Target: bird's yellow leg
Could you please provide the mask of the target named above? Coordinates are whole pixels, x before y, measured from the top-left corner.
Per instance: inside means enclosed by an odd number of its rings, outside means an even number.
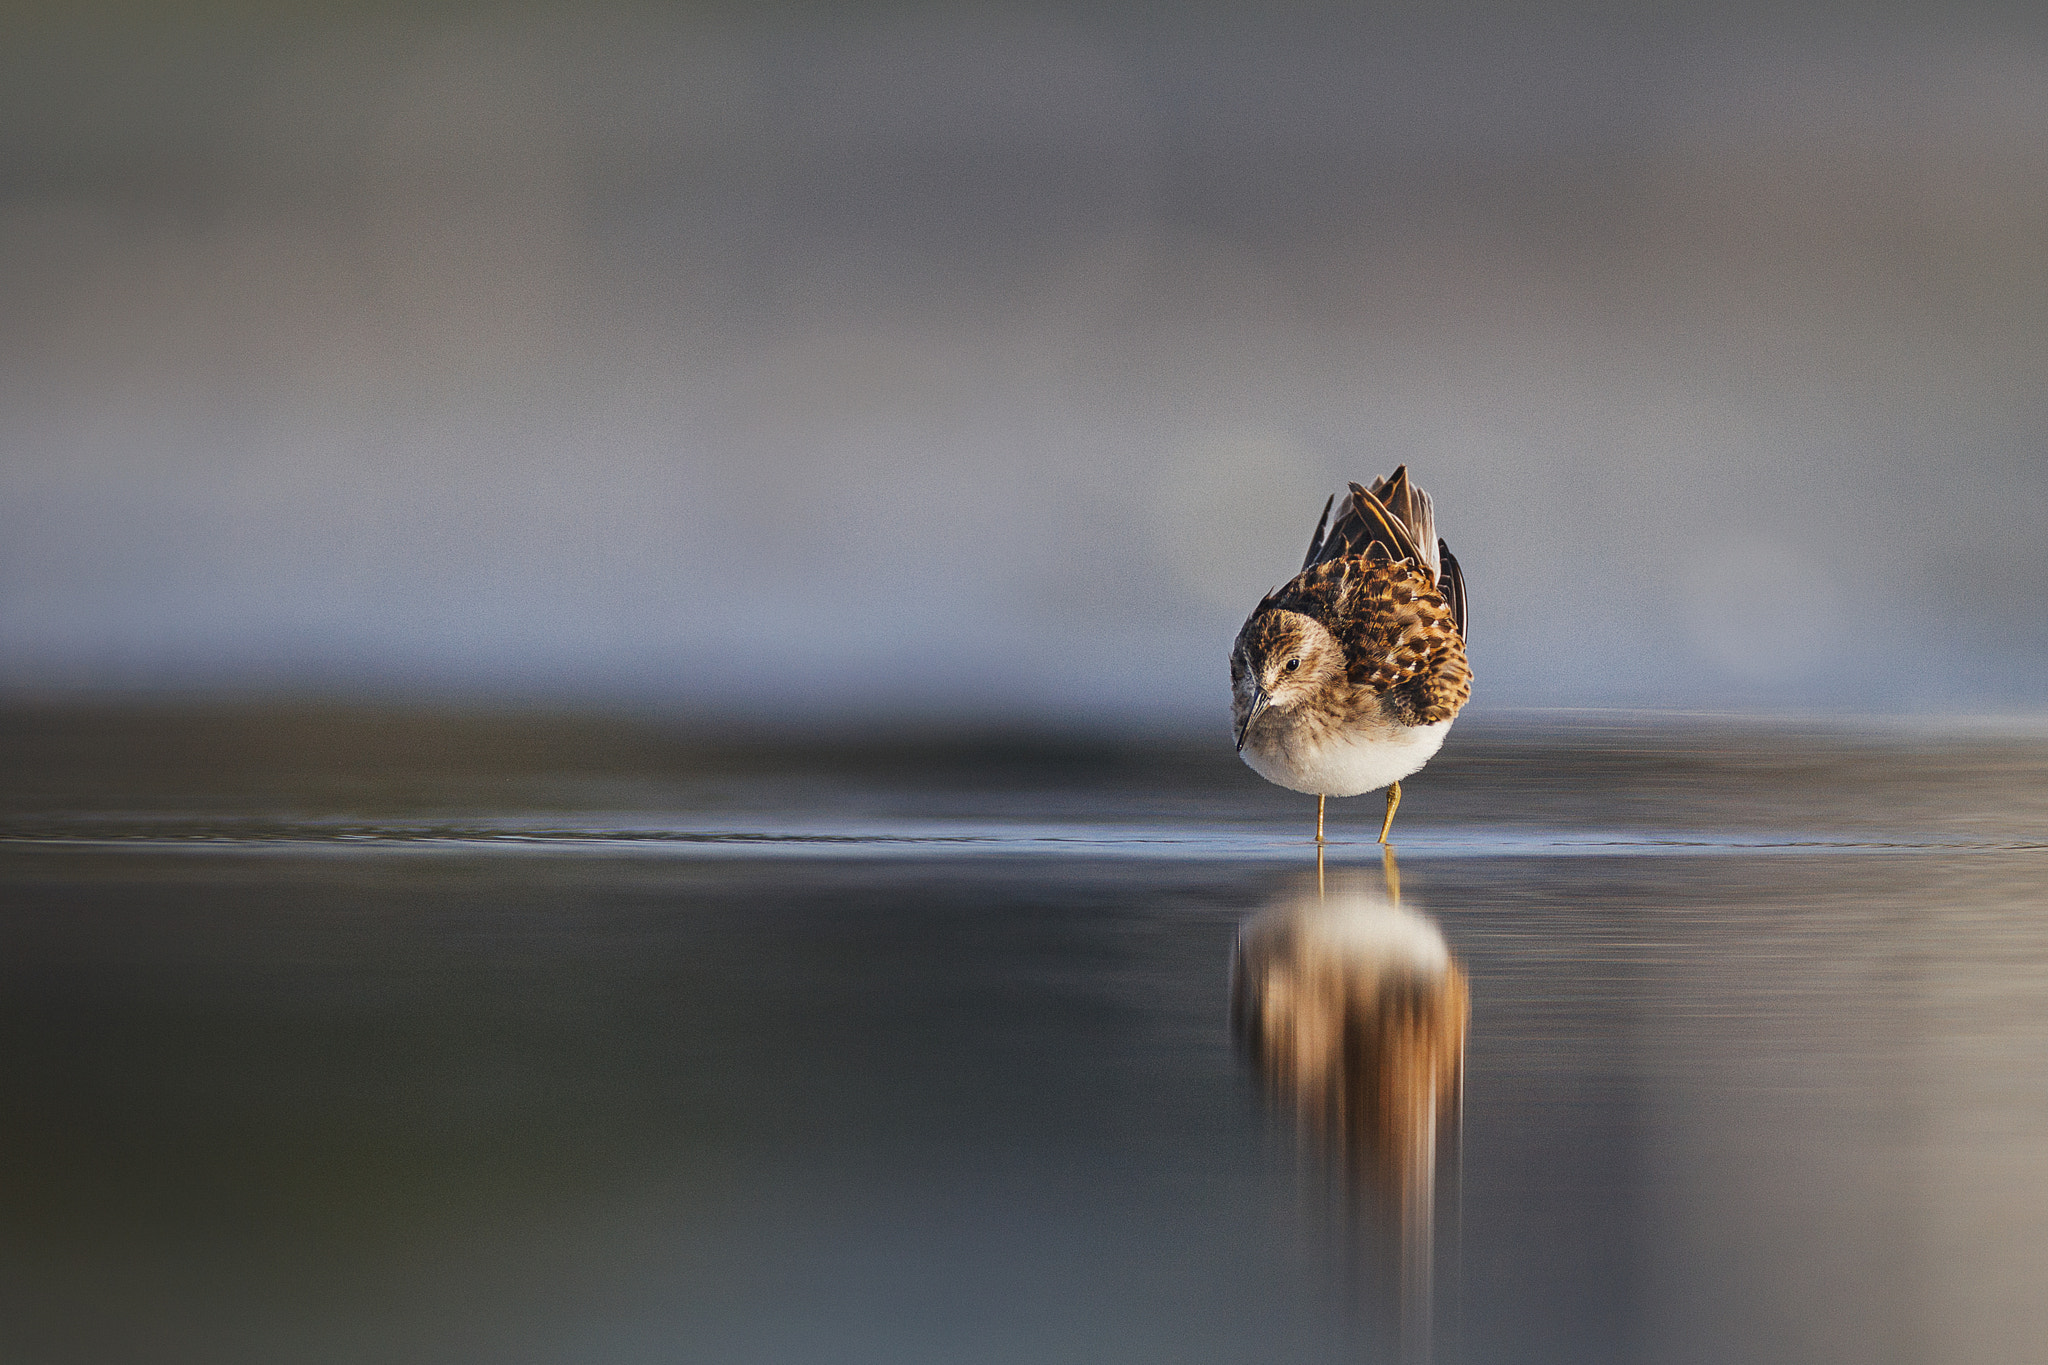
[[[1387,788],[1386,810],[1385,817],[1379,839],[1380,844],[1386,844],[1389,831],[1401,798],[1401,790],[1399,782],[1394,782]]]
[[[1324,811],[1326,799],[1326,795],[1318,795],[1318,808],[1316,832],[1316,844],[1321,845],[1324,841]]]

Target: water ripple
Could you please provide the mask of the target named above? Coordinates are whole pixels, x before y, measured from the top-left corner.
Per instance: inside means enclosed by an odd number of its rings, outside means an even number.
[[[859,857],[1050,854],[1122,858],[1259,858],[1292,856],[1312,842],[1291,830],[1245,823],[1159,824],[1073,821],[839,822],[829,827],[784,820],[705,822],[700,816],[668,822],[638,814],[629,819],[536,820],[527,816],[446,821],[362,821],[135,817],[46,818],[0,826],[0,845],[236,853],[271,851],[411,852],[425,850],[702,857]],[[1810,853],[2012,852],[2048,850],[2048,841],[1901,833],[1862,835],[1743,831],[1571,829],[1469,824],[1419,825],[1401,833],[1400,851],[1413,856],[1625,856]],[[1331,841],[1332,852],[1376,850],[1368,838]]]

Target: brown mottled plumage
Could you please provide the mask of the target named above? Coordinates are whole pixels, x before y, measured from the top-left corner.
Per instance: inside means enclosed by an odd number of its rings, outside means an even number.
[[[1335,498],[1325,507],[1299,575],[1264,598],[1241,629],[1232,651],[1233,710],[1240,753],[1255,770],[1281,785],[1325,797],[1389,787],[1386,831],[1399,798],[1399,779],[1417,770],[1440,745],[1443,731],[1470,697],[1471,677],[1464,648],[1465,586],[1457,560],[1435,535],[1433,507],[1426,493],[1409,483],[1405,465],[1368,489],[1354,483],[1334,525],[1327,520]]]

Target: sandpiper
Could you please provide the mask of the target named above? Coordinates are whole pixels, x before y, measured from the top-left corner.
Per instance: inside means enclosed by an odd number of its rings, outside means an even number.
[[[1318,796],[1317,843],[1323,842],[1325,799],[1387,788],[1386,813],[1378,841],[1385,844],[1401,794],[1399,780],[1419,770],[1440,747],[1450,724],[1470,696],[1471,676],[1465,654],[1466,598],[1462,571],[1446,543],[1436,537],[1431,499],[1409,482],[1405,464],[1368,489],[1355,482],[1333,525],[1334,496],[1325,504],[1299,575],[1264,598],[1243,625],[1230,654],[1237,752],[1257,773],[1280,786]]]

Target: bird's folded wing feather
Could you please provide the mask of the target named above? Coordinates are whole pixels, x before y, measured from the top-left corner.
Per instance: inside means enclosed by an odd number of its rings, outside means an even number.
[[[1462,639],[1469,641],[1469,630],[1467,622],[1467,606],[1465,582],[1461,567],[1445,541],[1438,540],[1442,570],[1437,581],[1452,611],[1453,620]]]
[[[1330,508],[1327,504],[1302,567],[1368,553],[1377,545],[1392,560],[1410,559],[1426,569],[1433,584],[1442,578],[1432,503],[1427,493],[1411,484],[1404,464],[1387,477],[1376,481],[1370,489],[1353,482],[1333,524],[1329,522]]]
[[[1386,478],[1376,481],[1368,491],[1371,497],[1400,523],[1413,545],[1416,559],[1429,569],[1432,580],[1440,584],[1442,580],[1432,502],[1427,493],[1411,483],[1404,463]]]
[[[1388,558],[1422,560],[1414,540],[1403,523],[1368,490],[1354,482],[1339,514],[1313,552],[1312,565],[1365,554],[1374,546],[1380,546]]]

